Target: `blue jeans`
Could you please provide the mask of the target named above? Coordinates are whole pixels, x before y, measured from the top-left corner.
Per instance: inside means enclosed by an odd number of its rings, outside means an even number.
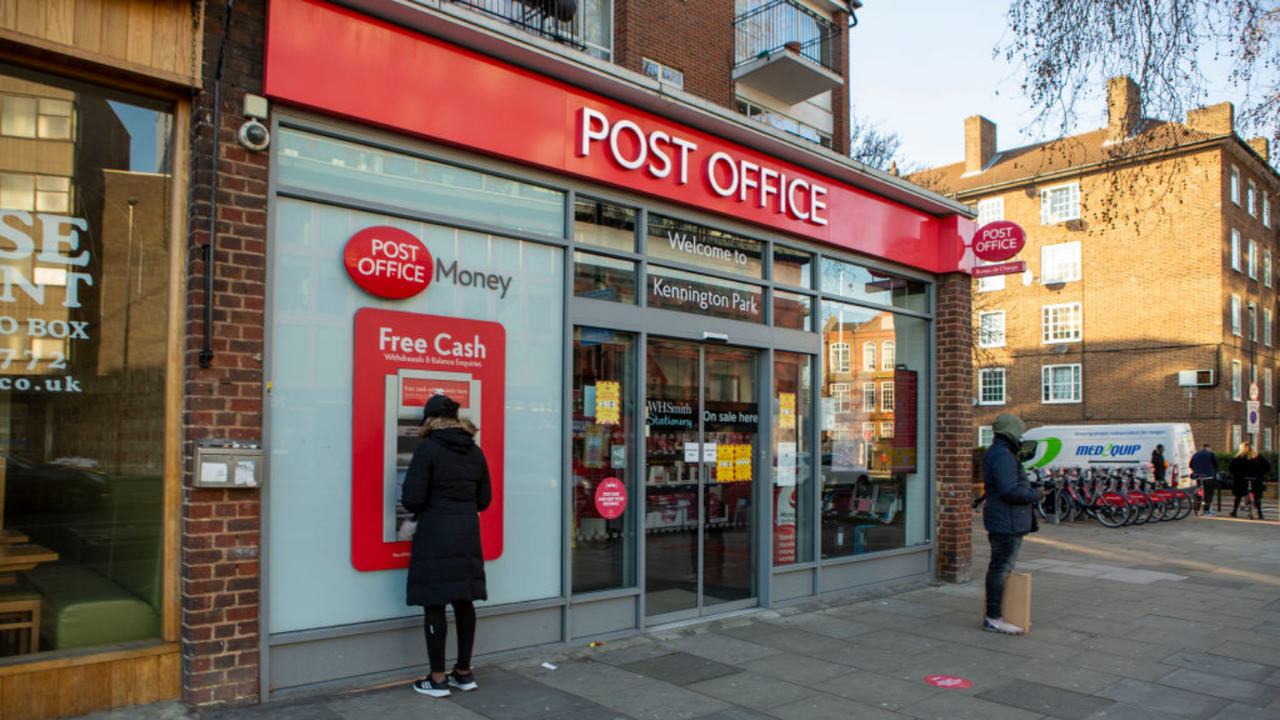
[[[988,567],[985,581],[986,595],[986,616],[990,618],[1002,618],[1002,603],[1007,575],[1013,569],[1023,539],[1022,535],[995,533],[988,533],[991,550],[990,562]]]

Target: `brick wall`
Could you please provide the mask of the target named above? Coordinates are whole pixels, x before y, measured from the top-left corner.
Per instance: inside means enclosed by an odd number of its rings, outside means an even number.
[[[966,582],[971,578],[972,474],[972,407],[971,402],[973,377],[971,281],[968,275],[956,273],[939,277],[937,288],[936,327],[937,344],[936,495],[937,557],[936,574],[939,579],[950,582]]]
[[[734,55],[734,31],[735,5],[733,0],[700,0],[696,2],[681,0],[620,0],[615,7],[615,63],[635,72],[642,72],[642,59],[646,57],[684,73],[684,91],[732,110],[735,106],[735,96],[731,73]]]
[[[236,133],[243,120],[243,92],[261,92],[266,0],[239,0],[230,17],[222,84],[222,112],[217,151],[218,184],[214,289],[215,299],[212,367],[199,367],[203,336],[205,266],[201,249],[208,241],[211,177],[212,82],[226,14],[225,0],[208,3],[204,40],[204,93],[198,109],[202,132],[192,152],[194,204],[188,246],[188,279],[185,322],[183,446],[190,452],[194,439],[206,438],[260,441],[262,429],[262,360],[268,155],[248,153],[237,144]],[[259,548],[261,507],[258,491],[192,488],[192,452],[186,453],[181,548],[181,617],[185,701],[196,705],[256,700],[259,690]]]

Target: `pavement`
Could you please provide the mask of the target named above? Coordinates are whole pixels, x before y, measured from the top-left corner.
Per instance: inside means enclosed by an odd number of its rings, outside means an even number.
[[[477,691],[436,699],[414,693],[407,682],[339,695],[322,694],[244,708],[201,711],[172,703],[84,716],[93,720],[341,720],[431,718],[435,720],[672,720],[822,720],[826,718],[949,720],[1152,720],[1157,719],[1280,720],[1280,525],[1273,500],[1268,522],[1226,518],[1198,518],[1111,530],[1092,522],[1045,524],[1024,543],[1017,570],[1033,574],[1032,629],[1019,638],[980,631],[987,546],[980,521],[975,521],[973,582],[876,589],[654,632],[593,647],[558,647],[476,659]]]

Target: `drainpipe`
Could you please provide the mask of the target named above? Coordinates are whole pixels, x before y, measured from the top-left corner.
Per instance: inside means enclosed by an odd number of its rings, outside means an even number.
[[[222,33],[214,79],[214,103],[212,121],[213,132],[211,168],[211,189],[209,223],[209,238],[203,249],[205,270],[204,317],[204,327],[203,346],[199,354],[199,365],[202,369],[211,367],[214,354],[212,348],[213,327],[215,259],[218,185],[218,166],[221,105],[220,88],[230,24],[234,0],[227,0],[222,29]]]

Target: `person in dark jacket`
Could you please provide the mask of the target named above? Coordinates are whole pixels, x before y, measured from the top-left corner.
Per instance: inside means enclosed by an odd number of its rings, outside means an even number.
[[[1011,414],[1002,413],[993,422],[994,440],[984,456],[982,471],[985,494],[983,517],[991,548],[991,556],[985,579],[986,607],[983,630],[1016,635],[1024,633],[1024,629],[1002,619],[1002,605],[1006,579],[1014,566],[1024,536],[1032,530],[1034,503],[1040,499],[1041,491],[1030,486],[1019,460],[1018,454],[1025,425],[1021,419]]]
[[[1241,500],[1251,492],[1254,499],[1248,509],[1250,519],[1256,506],[1259,520],[1264,519],[1260,503],[1265,485],[1265,478],[1272,471],[1269,462],[1255,450],[1250,442],[1246,441],[1241,444],[1238,452],[1229,465],[1229,471],[1233,479],[1233,488],[1234,502],[1231,517],[1237,517]]]
[[[1164,448],[1163,444],[1158,444],[1152,454],[1151,458],[1151,462],[1153,470],[1153,475],[1155,482],[1158,487],[1163,485],[1165,480],[1167,464],[1163,456]]]
[[[431,674],[413,684],[415,691],[435,697],[449,696],[451,686],[465,691],[477,688],[470,664],[476,629],[474,601],[488,599],[478,514],[488,508],[492,498],[490,477],[485,457],[473,439],[478,431],[471,422],[458,419],[459,404],[445,395],[434,395],[426,402],[420,438],[405,476],[401,504],[412,513],[418,525],[412,541],[407,587],[407,604],[424,606],[426,640]],[[448,627],[444,605],[453,606],[457,637],[457,660],[452,672],[445,674],[445,650]]]
[[[1203,515],[1213,517],[1212,505],[1218,488],[1218,465],[1216,456],[1211,450],[1210,443],[1205,443],[1200,450],[1193,455],[1190,461],[1190,469],[1193,477],[1203,483]]]

